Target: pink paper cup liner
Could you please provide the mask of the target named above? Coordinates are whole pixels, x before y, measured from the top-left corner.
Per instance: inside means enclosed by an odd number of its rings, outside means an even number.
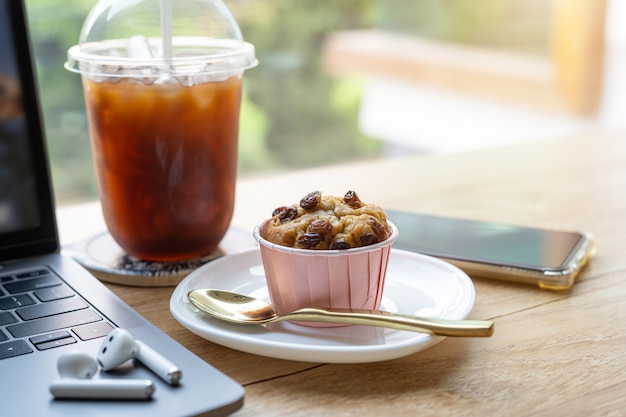
[[[398,236],[398,231],[395,225],[388,221],[392,232],[389,238],[382,242],[367,246],[343,250],[316,250],[292,248],[271,243],[259,235],[263,225],[257,226],[254,231],[254,237],[259,243],[270,299],[279,315],[285,314],[306,307],[356,309],[378,309],[381,303],[391,246]],[[338,324],[303,322],[296,323],[314,327],[332,327]]]

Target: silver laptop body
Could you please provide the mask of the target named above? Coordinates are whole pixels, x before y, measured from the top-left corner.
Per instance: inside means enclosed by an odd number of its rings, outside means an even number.
[[[240,385],[196,356],[162,332],[127,305],[72,259],[60,255],[46,150],[43,136],[23,2],[19,0],[0,0],[0,415],[5,416],[149,416],[228,415],[243,405],[244,390]],[[156,386],[152,401],[56,400],[49,392],[51,380],[58,379],[57,360],[61,352],[76,349],[89,353],[95,357],[105,335],[114,327],[126,328],[137,339],[141,340],[176,364],[184,373],[179,387],[171,387],[138,363],[117,372],[101,372],[94,378],[149,378]]]

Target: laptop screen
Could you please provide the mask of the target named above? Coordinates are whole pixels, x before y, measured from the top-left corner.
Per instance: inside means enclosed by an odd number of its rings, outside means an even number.
[[[25,14],[21,2],[10,0],[0,0],[0,262],[12,259],[54,252],[57,248],[53,206],[50,188],[47,162],[36,92],[36,87],[25,25]]]

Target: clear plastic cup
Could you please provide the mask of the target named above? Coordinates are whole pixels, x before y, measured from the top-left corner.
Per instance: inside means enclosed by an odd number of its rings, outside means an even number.
[[[221,0],[100,0],[86,18],[78,43],[68,50],[67,69],[81,74],[89,124],[90,135],[103,213],[109,232],[122,249],[136,258],[152,261],[177,261],[205,255],[214,251],[228,229],[233,211],[236,175],[239,114],[244,71],[257,65],[254,46],[244,41],[234,17]]]

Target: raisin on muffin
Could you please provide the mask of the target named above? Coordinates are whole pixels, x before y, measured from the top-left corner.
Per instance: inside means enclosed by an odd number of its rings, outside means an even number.
[[[384,211],[379,206],[362,202],[354,191],[348,191],[343,197],[329,196],[322,196],[321,191],[315,191],[308,194],[296,205],[277,207],[272,214],[272,218],[265,222],[260,232],[261,237],[275,244],[294,248],[323,250],[328,249],[347,249],[371,245],[386,240],[391,234]]]

